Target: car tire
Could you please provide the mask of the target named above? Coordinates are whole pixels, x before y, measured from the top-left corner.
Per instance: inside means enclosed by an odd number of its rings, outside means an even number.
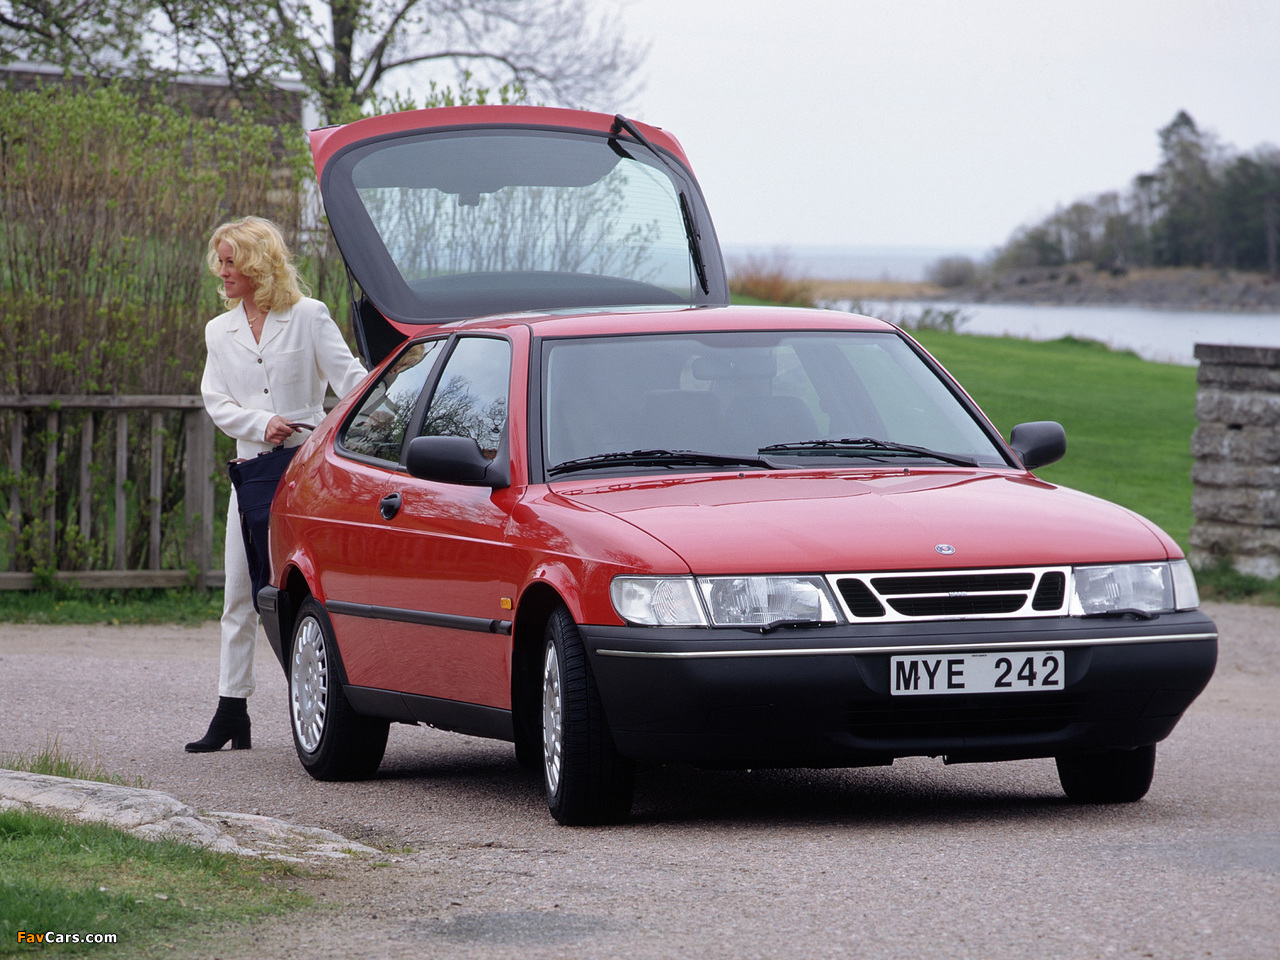
[[[1139,801],[1148,792],[1153,778],[1156,750],[1155,744],[1133,749],[1117,749],[1058,757],[1056,763],[1061,785],[1068,798],[1076,803],[1126,803]]]
[[[516,761],[520,769],[528,771],[543,771],[543,750],[539,732],[526,736],[522,731],[516,730],[514,744]]]
[[[355,714],[343,691],[332,626],[322,604],[309,597],[300,607],[296,619],[290,651],[288,675],[290,722],[296,750],[303,767],[313,778],[323,781],[347,781],[368,779],[376,773],[384,754],[389,730],[389,721]]]
[[[543,665],[543,767],[549,811],[558,824],[570,826],[625,822],[631,811],[635,777],[634,765],[616,750],[578,629],[568,610],[562,606],[554,611],[546,628]]]

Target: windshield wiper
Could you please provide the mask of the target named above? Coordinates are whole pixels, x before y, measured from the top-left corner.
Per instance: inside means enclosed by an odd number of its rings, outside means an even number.
[[[670,466],[681,465],[704,466],[749,466],[776,470],[778,466],[763,458],[747,456],[715,454],[684,450],[649,449],[643,450],[610,452],[562,462],[549,468],[547,474],[556,475],[600,467],[623,466]]]
[[[924,447],[868,437],[831,440],[815,440],[767,445],[759,449],[759,453],[793,452],[842,455],[848,453],[879,453],[887,455],[902,455],[934,459],[953,465],[964,466],[978,466],[977,460],[971,457],[941,452]]]
[[[696,228],[685,192],[679,190],[679,202],[686,233],[689,250],[703,294],[709,294],[709,286],[705,262],[702,254],[699,234]],[[638,142],[650,151],[657,159],[675,173],[676,170],[663,154],[644,136],[632,122],[622,115],[617,114],[611,127],[611,133],[615,135],[624,129]]]

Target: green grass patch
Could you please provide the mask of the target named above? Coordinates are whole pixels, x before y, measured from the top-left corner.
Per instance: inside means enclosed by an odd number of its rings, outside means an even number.
[[[288,888],[295,869],[286,865],[214,853],[169,841],[145,841],[105,825],[73,823],[25,811],[0,811],[0,956],[38,952],[91,953],[95,956],[141,958],[180,955],[221,939],[228,925],[239,925],[306,906],[308,898]],[[35,938],[52,932],[57,937],[81,937],[81,941],[36,942]]]
[[[1190,367],[1144,361],[1132,353],[1113,351],[1099,343],[1071,338],[1042,342],[921,330],[913,334],[957,378],[1006,438],[1014,424],[1036,420],[1056,420],[1066,428],[1067,454],[1063,460],[1037,471],[1042,479],[1087,492],[1126,506],[1158,524],[1186,550],[1191,520],[1191,435],[1195,428],[1196,370]]]
[[[1270,580],[1242,573],[1234,569],[1229,559],[1223,557],[1215,565],[1197,570],[1196,575],[1198,588],[1202,598],[1227,602],[1249,602],[1276,606],[1280,606],[1280,580]]]
[[[131,784],[118,775],[108,772],[97,759],[87,762],[64,753],[58,740],[55,736],[46,742],[45,748],[31,755],[21,753],[10,755],[0,755],[0,767],[23,772],[131,786],[144,786],[140,779]]]
[[[92,590],[56,585],[52,589],[31,591],[0,591],[0,622],[44,624],[145,624],[166,623],[195,624],[218,619],[222,611],[224,593],[220,590],[201,591],[168,589]]]
[[[730,302],[735,305],[762,306],[780,306],[784,305],[768,299],[732,292],[730,296]]]

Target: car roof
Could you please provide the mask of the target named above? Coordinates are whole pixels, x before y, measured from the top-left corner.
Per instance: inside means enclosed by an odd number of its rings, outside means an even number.
[[[443,332],[502,332],[514,326],[527,327],[533,336],[545,338],[636,335],[668,333],[800,330],[810,331],[833,330],[877,332],[895,332],[899,329],[891,323],[871,317],[834,310],[791,307],[733,305],[674,309],[638,309],[512,313],[459,321],[431,328],[423,335],[438,335]]]

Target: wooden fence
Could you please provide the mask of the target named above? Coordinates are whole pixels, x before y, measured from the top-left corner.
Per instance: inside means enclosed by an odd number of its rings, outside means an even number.
[[[18,569],[24,522],[39,525],[40,549],[47,557],[60,557],[59,539],[74,530],[100,559],[96,569],[55,570],[53,579],[87,588],[222,587],[223,571],[214,569],[215,431],[199,396],[0,396],[0,418],[8,421],[8,539],[0,567],[0,589],[30,589],[40,582],[38,573]],[[178,525],[184,543],[162,545],[163,495],[167,483],[165,451],[181,450],[183,524]],[[41,493],[39,512],[23,500],[23,482],[38,479]],[[134,552],[146,556],[144,569],[129,569],[127,546],[133,537],[143,546]],[[130,476],[130,460],[149,449],[149,468],[145,476]],[[127,493],[148,508],[134,511],[134,524],[145,518],[148,533],[131,529]],[[181,448],[169,438],[166,422],[181,421]],[[114,501],[103,496],[104,480],[113,487]],[[74,490],[59,489],[59,477],[67,487],[69,475]],[[94,505],[114,522],[94,516]],[[38,445],[28,441],[24,450],[24,437],[40,436]],[[131,447],[130,420],[136,425]]]

